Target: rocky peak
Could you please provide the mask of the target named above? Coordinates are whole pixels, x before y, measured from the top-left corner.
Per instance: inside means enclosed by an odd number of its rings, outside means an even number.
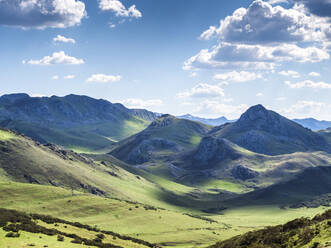
[[[168,126],[172,124],[176,118],[176,117],[173,116],[168,114],[165,114],[163,115],[151,123],[149,127],[164,127]]]

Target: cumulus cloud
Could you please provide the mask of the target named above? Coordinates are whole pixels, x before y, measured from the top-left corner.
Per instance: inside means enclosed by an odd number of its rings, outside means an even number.
[[[195,114],[206,117],[213,118],[223,116],[227,116],[225,117],[233,119],[237,118],[244,112],[249,108],[246,104],[233,105],[229,104],[216,100],[212,100],[208,99],[203,101],[198,105],[198,107],[192,112]]]
[[[216,85],[212,85],[204,83],[200,83],[191,89],[177,94],[177,97],[182,98],[202,98],[217,97],[221,97],[225,95],[224,92],[224,90],[220,87]]]
[[[320,77],[321,76],[320,73],[315,72],[311,72],[310,71],[309,76],[316,77]]]
[[[63,79],[69,80],[73,79],[77,76],[73,75],[68,75],[63,77],[65,78]]]
[[[58,80],[59,78],[59,76],[58,75],[54,75],[52,78],[52,80]]]
[[[209,50],[205,49],[201,50],[198,54],[185,61],[183,68],[185,70],[190,70],[200,68],[204,68],[208,69],[212,68],[227,69],[236,68],[261,69],[261,70],[274,69],[277,62],[287,62],[291,61],[303,63],[306,62],[319,62],[330,58],[330,55],[322,49],[312,46],[303,48],[293,44],[282,44],[278,46],[250,45],[252,44],[238,44],[222,43]]]
[[[99,8],[103,11],[109,11],[114,12],[116,16],[121,17],[127,17],[140,18],[142,17],[142,13],[137,9],[135,5],[133,5],[127,9],[120,0],[100,0],[99,3]]]
[[[119,82],[121,80],[121,76],[117,75],[118,76],[111,75],[99,74],[95,74],[91,76],[87,79],[87,82],[104,83],[108,83]]]
[[[284,114],[290,118],[309,118],[313,117],[319,119],[325,119],[330,120],[331,116],[330,112],[331,104],[326,103],[322,102],[311,101],[303,100],[304,101],[299,101],[292,105],[280,111],[280,113]]]
[[[284,62],[316,63],[330,58],[329,51],[331,51],[331,31],[330,24],[327,19],[315,15],[309,14],[302,4],[295,4],[291,8],[287,8],[271,5],[286,1],[276,0],[270,0],[269,2],[261,0],[254,0],[248,8],[240,8],[234,11],[233,14],[221,20],[219,26],[211,26],[201,34],[200,39],[207,40],[217,37],[217,44],[209,49],[204,49],[184,62],[183,70],[208,69],[226,69],[267,70],[273,70],[279,65]]]
[[[286,42],[295,42],[309,40],[315,40],[324,36],[324,33],[320,31],[323,23],[312,22],[313,18],[307,15],[304,11],[299,8],[286,9],[280,6],[273,6],[269,3],[261,0],[255,0],[247,9],[243,8],[240,8],[235,11],[232,16],[229,16],[220,22],[220,26],[218,28],[212,27],[205,31],[201,36],[206,39],[211,38],[215,33],[222,42],[230,42],[250,44],[270,44]]]
[[[78,65],[83,64],[85,63],[83,59],[80,59],[66,55],[64,51],[59,51],[61,52],[55,52],[50,56],[46,56],[43,58],[39,60],[35,60],[23,61],[23,64],[28,63],[26,64],[37,65],[52,65],[59,64]]]
[[[304,4],[305,6],[312,14],[323,17],[331,17],[331,1],[329,0],[294,0],[295,2]]]
[[[257,79],[261,79],[263,75],[252,72],[242,71],[236,72],[238,71],[231,71],[231,72],[220,74],[218,74],[214,75],[214,80],[218,80],[222,81],[239,83],[244,82],[252,81]]]
[[[292,83],[289,81],[285,81],[285,84],[289,86],[290,88],[295,89],[307,88],[320,89],[331,89],[331,84],[321,81],[320,82],[316,82],[309,80],[305,80],[300,82]]]
[[[279,72],[280,75],[294,78],[298,78],[300,77],[300,73],[296,71],[291,70],[285,71],[284,70]]]
[[[265,95],[262,93],[258,93],[257,92],[256,97],[263,97]]]
[[[87,16],[85,9],[85,5],[82,1],[74,0],[0,0],[0,25],[24,28],[34,28],[38,29],[51,28],[64,28],[74,26],[80,24],[83,18]]]
[[[159,99],[155,99],[145,100],[137,98],[131,98],[127,99],[120,101],[122,104],[129,108],[144,109],[154,107],[158,107],[163,105],[163,101]]]
[[[286,4],[290,3],[286,0],[269,0],[268,3],[272,5],[284,3]]]
[[[75,39],[71,38],[68,38],[61,35],[59,35],[53,38],[53,40],[54,43],[62,42],[63,43],[71,43],[75,44],[76,43]]]

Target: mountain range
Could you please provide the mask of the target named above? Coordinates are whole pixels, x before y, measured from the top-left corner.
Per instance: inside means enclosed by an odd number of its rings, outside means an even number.
[[[63,97],[51,96],[53,97],[31,97],[26,94],[13,94],[0,96],[0,126],[4,128],[9,128],[25,134],[43,143],[55,143],[70,149],[86,151],[93,150],[100,150],[108,148],[115,142],[132,135],[144,129],[149,123],[157,118],[158,114],[146,110],[134,109],[128,109],[120,104],[114,104],[102,99],[98,100],[86,96],[70,95]]]
[[[63,234],[75,229],[72,225],[89,229],[84,224],[100,226],[104,230],[113,231],[127,236],[136,243],[126,247],[188,247],[206,245],[273,224],[281,224],[301,216],[310,217],[331,205],[331,128],[316,132],[259,105],[252,106],[235,121],[229,121],[223,117],[217,121],[224,121],[218,126],[212,119],[208,124],[191,116],[177,117],[167,114],[162,115],[145,110],[127,108],[122,105],[84,96],[70,95],[63,97],[31,97],[25,94],[0,96],[0,153],[0,208],[9,208],[30,213],[48,214],[67,220],[68,229]],[[261,230],[251,234],[240,236],[229,241],[221,242],[213,247],[231,247],[231,242],[238,247],[255,247],[256,243],[246,244],[251,237],[261,237]],[[321,223],[305,221],[310,228],[320,225],[322,239],[315,233],[309,242],[325,240],[327,220],[323,219]],[[292,227],[293,232],[302,233],[304,227]],[[87,233],[89,238],[101,246],[91,233]],[[125,248],[126,236],[118,239]],[[53,226],[61,233],[62,226]],[[286,239],[287,244],[292,244],[293,239]],[[38,217],[38,225],[45,225]],[[263,242],[271,242],[268,235]],[[284,227],[277,226],[272,232]],[[106,241],[113,243],[115,239]]]

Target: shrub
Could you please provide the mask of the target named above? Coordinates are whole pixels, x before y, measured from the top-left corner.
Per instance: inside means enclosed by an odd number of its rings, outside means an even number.
[[[57,237],[57,241],[62,242],[64,241],[64,237],[62,235],[58,235]]]
[[[20,237],[20,234],[17,232],[10,232],[6,234],[6,237],[11,238],[16,238]]]

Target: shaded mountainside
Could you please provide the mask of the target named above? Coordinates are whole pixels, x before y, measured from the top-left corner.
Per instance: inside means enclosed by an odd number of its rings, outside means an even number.
[[[121,160],[131,164],[141,164],[161,157],[168,159],[172,154],[191,149],[197,146],[204,135],[210,130],[209,126],[200,123],[182,119],[179,119],[170,115],[164,115],[154,121],[143,131],[118,143],[110,154]]]
[[[280,247],[285,248],[317,248],[330,247],[331,243],[330,239],[331,235],[331,210],[326,211],[326,212],[311,219],[305,218],[296,219],[285,224],[272,227],[268,227],[264,229],[247,233],[216,244],[209,248],[276,248]]]
[[[144,129],[149,123],[157,118],[157,114],[145,110],[129,109],[120,104],[113,104],[105,100],[98,100],[86,96],[70,95],[63,97],[51,96],[53,97],[31,97],[26,94],[13,94],[0,96],[0,126],[21,132],[43,143],[55,143],[70,148],[87,149],[101,149],[109,147],[113,142],[130,136]]]
[[[61,149],[54,145],[43,145],[24,136],[5,130],[0,130],[0,180],[11,181],[44,185],[49,185],[59,187],[72,189],[90,193],[95,195],[128,199],[132,199],[134,194],[139,199],[139,194],[130,192],[131,187],[142,187],[156,189],[154,185],[142,178],[139,178],[114,164],[102,161],[98,163],[86,157],[71,151]]]
[[[331,121],[320,121],[313,118],[308,118],[304,119],[296,119],[292,120],[294,121],[301,125],[314,131],[325,130],[323,129],[331,128]]]
[[[229,120],[225,117],[216,118],[212,119],[204,118],[193,116],[189,114],[185,114],[187,115],[178,116],[178,118],[183,119],[185,119],[193,121],[197,121],[207,125],[215,126],[219,126],[224,124],[226,123],[230,123],[235,121],[233,120]]]
[[[237,122],[214,128],[210,134],[221,138],[225,138],[233,142],[238,145],[254,152],[270,155],[276,155],[303,151],[301,152],[312,151],[325,151],[330,152],[330,145],[326,139],[321,135],[310,130],[272,111],[265,109],[262,105],[258,105],[252,107],[243,114]]]

